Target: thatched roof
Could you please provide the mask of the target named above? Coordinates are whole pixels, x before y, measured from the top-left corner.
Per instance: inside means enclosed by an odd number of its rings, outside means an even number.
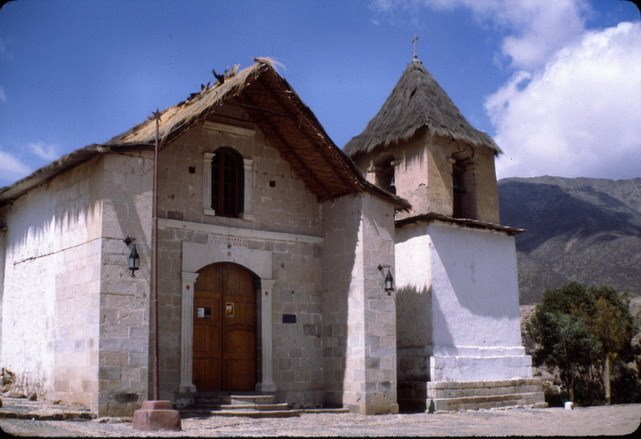
[[[415,59],[408,66],[382,107],[363,132],[349,141],[344,148],[345,153],[352,157],[408,139],[419,129],[425,127],[431,134],[464,142],[476,146],[487,146],[497,154],[501,153],[500,149],[487,134],[472,127],[444,91],[419,60]]]
[[[59,174],[80,164],[85,162],[98,155],[108,152],[108,149],[100,145],[92,144],[74,151],[64,156],[59,158],[47,165],[38,169],[31,174],[17,181],[10,186],[0,188],[0,206],[20,196],[29,190],[49,180]]]
[[[255,64],[230,77],[193,95],[189,99],[161,112],[160,121],[160,136],[164,146],[192,125],[201,123],[210,118],[215,118],[217,110],[226,105],[242,107],[255,125],[259,127],[277,150],[321,202],[351,193],[367,191],[391,201],[399,208],[406,209],[410,207],[406,201],[366,182],[352,161],[331,140],[313,113],[302,101],[287,82],[276,71],[268,61],[258,59]],[[155,139],[155,120],[148,120],[111,139],[98,149],[93,145],[74,152],[39,170],[9,187],[0,189],[0,204],[15,198],[36,185],[97,154],[123,149],[152,147]]]

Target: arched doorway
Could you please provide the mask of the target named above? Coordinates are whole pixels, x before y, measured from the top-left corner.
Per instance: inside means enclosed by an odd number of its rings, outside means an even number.
[[[239,265],[231,263],[216,263],[200,269],[194,288],[193,327],[193,382],[198,391],[254,391],[256,384],[257,356],[256,281],[252,272]]]

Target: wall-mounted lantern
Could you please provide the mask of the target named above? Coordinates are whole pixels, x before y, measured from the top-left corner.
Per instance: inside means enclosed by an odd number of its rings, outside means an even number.
[[[135,238],[127,237],[124,241],[125,243],[131,250],[128,260],[128,268],[132,273],[132,277],[135,277],[135,271],[139,269],[139,255],[136,248],[135,242]]]
[[[384,289],[389,296],[395,290],[394,279],[391,273],[391,265],[383,265],[379,264],[378,269],[384,277]],[[386,274],[383,273],[386,268]]]

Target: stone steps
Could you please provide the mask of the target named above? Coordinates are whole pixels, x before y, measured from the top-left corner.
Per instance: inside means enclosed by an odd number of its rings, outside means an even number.
[[[221,392],[220,394],[196,394],[193,399],[193,403],[186,408],[182,409],[182,413],[186,416],[208,417],[213,416],[242,416],[255,418],[276,417],[288,417],[299,416],[303,410],[298,410],[290,409],[288,404],[274,402],[276,396],[269,394],[230,394]]]
[[[486,381],[454,382],[406,382],[399,384],[398,393],[399,404],[404,410],[437,411],[471,410],[519,406],[541,407],[546,406],[541,381],[537,379],[516,379],[514,380]]]
[[[482,396],[473,396],[456,398],[440,399],[434,399],[430,400],[430,404],[434,403],[434,411],[447,411],[472,410],[509,407],[524,406],[532,406],[537,405],[540,401],[540,396],[536,391],[529,393],[523,393],[508,395]]]
[[[286,410],[251,410],[247,409],[219,410],[211,411],[210,416],[244,417],[257,418],[275,418],[298,417],[302,412],[302,410],[291,409],[287,408]]]
[[[286,403],[271,403],[267,404],[225,404],[220,406],[220,410],[261,410],[268,411],[285,410],[289,408],[289,405]]]
[[[272,404],[276,396],[269,394],[241,395],[236,394],[234,395],[230,395],[231,405],[256,404]]]
[[[427,392],[427,411],[473,410],[517,406],[540,406],[545,403],[541,381],[537,379],[517,379],[513,380],[466,382],[428,382],[426,388]]]

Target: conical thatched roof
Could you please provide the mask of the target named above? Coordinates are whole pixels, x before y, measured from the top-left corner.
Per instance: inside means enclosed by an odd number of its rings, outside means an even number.
[[[368,124],[363,132],[349,141],[344,148],[345,153],[350,157],[369,152],[377,148],[385,147],[396,142],[409,139],[419,129],[424,127],[432,134],[464,142],[476,146],[487,146],[497,154],[502,152],[489,135],[472,127],[444,91],[419,60],[414,59],[408,66],[378,113]]]

